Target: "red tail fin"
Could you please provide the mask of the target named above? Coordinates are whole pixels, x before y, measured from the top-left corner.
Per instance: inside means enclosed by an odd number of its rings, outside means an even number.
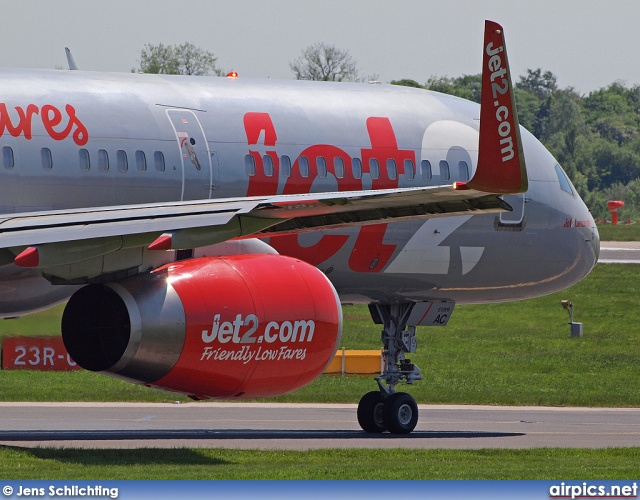
[[[527,175],[521,140],[513,90],[502,27],[493,21],[485,21],[485,28],[479,141],[478,162],[474,177],[468,182],[468,186],[474,189],[494,193],[521,193],[526,191],[528,187]]]

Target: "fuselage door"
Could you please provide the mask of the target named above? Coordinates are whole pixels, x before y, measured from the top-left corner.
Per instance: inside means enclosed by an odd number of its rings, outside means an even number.
[[[183,183],[181,200],[209,199],[211,195],[214,183],[212,162],[211,155],[204,131],[196,115],[193,111],[181,109],[168,109],[166,112],[175,133],[181,158]]]

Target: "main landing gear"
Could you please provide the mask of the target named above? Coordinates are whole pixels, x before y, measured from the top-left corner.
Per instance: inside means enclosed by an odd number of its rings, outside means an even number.
[[[412,326],[405,328],[414,303],[389,305],[371,304],[369,308],[375,322],[384,326],[381,336],[383,343],[384,371],[376,380],[380,391],[373,391],[364,395],[359,403],[357,412],[358,422],[364,431],[372,433],[381,433],[386,430],[394,434],[408,434],[416,427],[418,419],[418,409],[414,398],[409,394],[395,391],[396,385],[402,380],[411,385],[416,380],[422,380],[420,369],[405,357],[405,353],[415,353],[417,348],[416,329]]]

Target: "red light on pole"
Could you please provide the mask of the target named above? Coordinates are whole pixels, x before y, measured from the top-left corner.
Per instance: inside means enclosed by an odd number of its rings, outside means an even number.
[[[612,213],[612,225],[617,225],[618,221],[618,209],[624,206],[624,202],[623,201],[615,200],[611,200],[607,202],[607,207]]]

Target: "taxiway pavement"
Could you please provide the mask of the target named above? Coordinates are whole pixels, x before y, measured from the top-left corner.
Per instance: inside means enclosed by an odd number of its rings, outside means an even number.
[[[361,432],[356,419],[356,404],[293,404],[200,402],[183,404],[130,403],[0,403],[0,445],[29,447],[40,446],[93,448],[190,447],[302,450],[324,448],[438,448],[461,449],[494,448],[575,447],[595,448],[640,446],[640,408],[582,408],[419,405],[420,419],[415,432],[404,436],[385,434],[374,435]]]
[[[640,264],[640,242],[601,242],[600,249],[600,257],[597,263],[606,264],[614,263],[627,264]]]

